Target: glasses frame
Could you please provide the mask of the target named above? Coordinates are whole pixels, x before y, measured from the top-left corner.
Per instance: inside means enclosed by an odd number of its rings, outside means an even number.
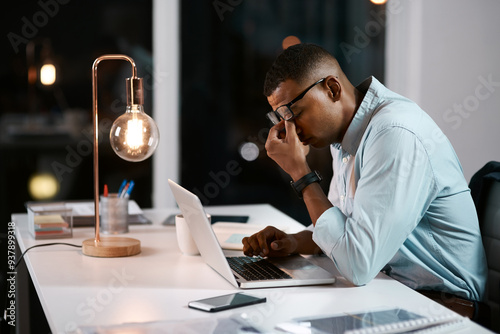
[[[302,99],[306,94],[306,93],[318,84],[324,81],[327,78],[322,78],[314,83],[308,87],[301,93],[291,101],[289,103],[279,106],[276,110],[272,110],[272,111],[267,113],[266,116],[274,125],[278,124],[281,120],[289,121],[296,117],[298,115],[295,115],[291,109],[291,106],[295,103]],[[291,116],[286,118],[281,115],[277,110],[283,107],[286,107],[290,113]],[[278,121],[274,120],[273,116],[275,116]]]

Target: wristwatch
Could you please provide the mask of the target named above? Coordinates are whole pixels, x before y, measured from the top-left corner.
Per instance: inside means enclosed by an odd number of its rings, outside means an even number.
[[[317,182],[321,182],[322,178],[318,171],[314,170],[313,172],[307,174],[295,182],[291,181],[290,182],[291,187],[294,189],[300,199],[302,199],[302,193],[303,189],[312,183]]]

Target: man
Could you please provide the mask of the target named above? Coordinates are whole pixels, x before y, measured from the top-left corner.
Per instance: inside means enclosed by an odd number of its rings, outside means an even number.
[[[292,179],[296,190],[303,198],[313,223],[309,229],[296,234],[287,234],[270,226],[243,241],[245,255],[284,256],[294,253],[310,254],[323,253],[330,257],[342,275],[355,285],[365,285],[382,270],[387,274],[414,289],[450,293],[461,298],[474,301],[481,300],[484,294],[487,267],[475,208],[458,159],[450,143],[432,119],[413,102],[389,90],[372,76],[355,88],[342,71],[336,59],[320,46],[300,44],[288,48],[277,58],[266,76],[264,91],[273,110],[268,116],[275,124],[271,129],[266,144],[267,153]],[[327,198],[319,185],[320,177],[309,168],[306,158],[310,146],[317,147],[330,146],[333,159],[333,176]]]

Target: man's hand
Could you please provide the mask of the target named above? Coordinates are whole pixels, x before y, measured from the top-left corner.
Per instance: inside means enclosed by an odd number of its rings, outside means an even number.
[[[245,237],[242,241],[243,245],[243,251],[245,255],[250,256],[275,257],[280,257],[287,256],[293,253],[296,253],[297,247],[297,240],[291,235],[289,235],[282,231],[272,226],[267,226],[266,228],[255,234],[249,237]]]
[[[293,121],[282,121],[271,128],[265,146],[268,156],[274,160],[278,165],[296,181],[296,180],[310,172],[310,169],[305,158],[309,152],[309,146],[302,143],[297,134],[295,124]],[[282,131],[284,127],[287,133],[283,134]]]

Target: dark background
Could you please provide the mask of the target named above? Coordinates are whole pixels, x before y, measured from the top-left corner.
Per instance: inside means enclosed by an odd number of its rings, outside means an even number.
[[[383,71],[384,33],[383,29],[369,41],[356,42],[356,28],[365,31],[366,22],[375,20],[370,11],[381,12],[385,7],[371,5],[370,1],[242,1],[234,7],[222,7],[218,12],[211,1],[200,1],[194,7],[190,1],[182,1],[181,32],[182,49],[181,106],[181,181],[189,189],[196,189],[203,193],[203,187],[214,181],[212,175],[225,170],[228,162],[235,160],[242,171],[212,199],[206,196],[210,205],[249,203],[270,203],[305,224],[309,224],[310,220],[304,205],[288,185],[290,179],[266,154],[264,145],[269,125],[264,115],[270,108],[262,91],[265,75],[275,58],[282,50],[282,40],[291,35],[298,37],[302,42],[319,44],[337,56],[341,65],[355,86],[371,74],[383,81]],[[312,168],[319,170],[326,180],[322,184],[324,191],[328,190],[329,180],[332,174],[329,148],[320,150],[312,149],[308,158]],[[246,142],[254,142],[261,149],[258,158],[250,162],[240,157],[239,148]],[[357,48],[358,53],[342,51],[348,49],[347,44]]]
[[[181,183],[189,189],[203,191],[218,173],[225,171],[229,162],[236,162],[240,173],[231,177],[229,184],[207,200],[208,205],[254,203],[269,203],[308,225],[308,217],[303,204],[288,186],[289,178],[267,156],[263,147],[269,125],[264,115],[270,109],[262,92],[265,73],[282,49],[282,40],[292,34],[304,42],[320,44],[334,54],[353,83],[357,84],[370,75],[374,75],[383,82],[384,28],[384,6],[375,6],[367,0],[339,1],[329,0],[194,1],[181,1],[181,98],[180,102],[181,138]],[[18,1],[5,4],[2,13],[2,45],[0,75],[0,219],[4,226],[13,212],[25,212],[24,202],[31,200],[27,185],[30,176],[42,172],[59,174],[60,190],[52,200],[92,199],[92,157],[88,135],[91,131],[91,65],[98,56],[108,53],[125,53],[137,62],[139,76],[153,80],[152,47],[152,1],[70,1],[62,5],[53,0],[45,1]],[[112,152],[104,135],[100,147],[100,184],[107,183],[111,189],[116,189],[124,178],[136,180],[136,187],[132,196],[143,208],[151,207],[152,159],[139,163],[132,163],[121,160]],[[14,33],[22,38],[26,20],[35,25],[36,33],[25,40],[35,42],[36,60],[40,63],[42,42],[49,39],[58,70],[57,82],[53,87],[35,86],[35,100],[28,93],[26,43],[20,43],[16,48],[8,38]],[[125,110],[124,79],[130,75],[130,66],[125,62],[103,62],[99,67],[99,118],[112,121]],[[327,180],[322,183],[326,192],[331,174],[329,149],[312,150],[309,159],[312,167],[320,170]],[[258,159],[249,162],[240,157],[239,148],[246,142],[254,142],[259,149]],[[69,172],[58,170],[53,166],[67,165],[70,150],[81,152],[79,161]],[[70,133],[61,133],[55,130],[57,125],[68,119],[76,119],[77,127]],[[146,108],[151,115],[151,91],[146,89]],[[49,19],[34,22],[44,16]]]
[[[38,66],[41,61],[42,43],[48,39],[52,47],[53,57],[57,67],[57,80],[55,86],[47,87],[37,84],[35,88],[35,103],[28,93],[26,43],[20,43],[18,53],[9,40],[9,33],[14,33],[22,37],[26,19],[32,23],[35,17],[43,17],[40,13],[48,13],[37,1],[17,1],[4,5],[2,16],[2,66],[0,70],[0,160],[0,220],[4,225],[9,221],[11,212],[26,212],[24,202],[33,200],[28,191],[28,180],[32,175],[44,172],[54,174],[60,183],[59,193],[51,200],[93,199],[92,138],[92,82],[91,70],[94,60],[101,55],[111,53],[125,53],[136,61],[139,75],[143,77],[152,72],[152,5],[150,1],[71,1],[63,5],[51,0],[53,16],[47,15],[47,24],[36,27],[38,31],[31,40],[35,43],[35,58]],[[124,178],[135,180],[134,199],[143,207],[151,207],[151,160],[139,163],[125,162],[111,151],[107,134],[102,136],[99,148],[100,184],[108,183],[110,190],[116,191]],[[125,111],[125,78],[131,77],[131,67],[127,62],[105,61],[98,66],[99,119],[111,123]],[[60,131],[58,126],[73,119],[74,126],[68,131]],[[145,90],[146,106],[150,110],[152,92]]]
[[[181,72],[180,111],[180,156],[181,184],[197,193],[206,195],[205,205],[269,203],[306,225],[310,223],[305,206],[288,185],[290,178],[265,154],[264,145],[269,124],[264,116],[270,107],[262,93],[265,73],[282,49],[282,40],[292,34],[303,42],[319,44],[334,54],[355,86],[371,74],[384,82],[384,6],[375,6],[367,0],[222,0],[214,1],[190,0],[180,2]],[[6,254],[5,238],[11,213],[26,212],[25,203],[33,200],[28,191],[29,177],[39,173],[51,173],[59,178],[59,192],[49,200],[93,199],[92,160],[90,141],[92,109],[91,65],[96,58],[106,53],[122,53],[131,56],[137,64],[139,76],[153,80],[154,70],[152,60],[152,2],[131,0],[65,0],[63,5],[54,0],[29,1],[19,0],[4,3],[1,10],[0,95],[0,242],[2,254]],[[108,184],[111,191],[117,189],[123,179],[134,179],[136,186],[131,197],[144,209],[152,206],[152,159],[139,163],[126,162],[115,155],[109,147],[106,134],[100,141],[100,184]],[[99,67],[99,111],[101,120],[114,121],[125,109],[125,78],[130,76],[130,65],[125,62],[103,62]],[[48,88],[39,85],[29,88],[26,44],[29,40],[35,44],[35,62],[38,67],[42,61],[42,45],[48,41],[58,70],[56,84]],[[312,149],[308,158],[312,168],[320,171],[326,180],[321,184],[326,192],[332,172],[329,148],[320,150]],[[207,186],[214,183],[214,176],[226,172],[229,165],[237,166],[238,172],[215,192],[207,193]],[[244,160],[239,150],[242,145],[249,142],[257,145],[258,157],[252,161]],[[151,110],[151,94],[162,94],[145,89],[145,110],[154,117]],[[63,174],[53,166],[69,166],[68,158],[76,159]],[[17,46],[12,43],[13,34],[25,39]],[[1,276],[0,295],[5,296],[4,280]],[[6,262],[2,256],[1,273],[5,274]],[[26,21],[35,28],[26,30]],[[78,152],[78,157],[71,156],[70,152]]]

